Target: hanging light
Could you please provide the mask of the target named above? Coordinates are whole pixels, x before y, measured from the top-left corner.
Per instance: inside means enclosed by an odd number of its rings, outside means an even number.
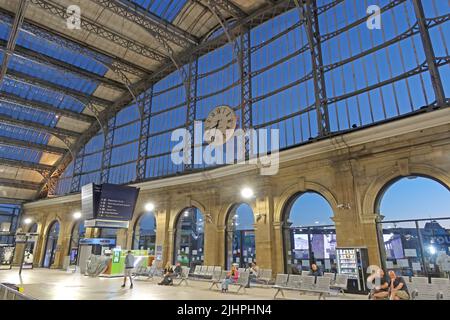
[[[28,218],[24,219],[24,224],[28,225],[29,224],[33,221],[32,220],[31,218]]]
[[[81,212],[78,211],[73,214],[73,218],[76,220],[80,219],[82,215]]]

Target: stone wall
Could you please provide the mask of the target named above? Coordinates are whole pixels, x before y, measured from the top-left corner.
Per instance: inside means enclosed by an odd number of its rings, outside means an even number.
[[[239,169],[235,166],[208,171],[196,175],[196,181],[192,182],[192,175],[142,183],[135,214],[128,230],[121,230],[118,234],[118,244],[125,248],[131,248],[134,225],[143,212],[145,203],[151,201],[156,205],[155,214],[157,224],[156,241],[163,249],[164,262],[172,260],[176,222],[179,214],[187,207],[196,206],[206,215],[205,230],[204,263],[208,265],[225,265],[225,230],[227,214],[234,205],[244,202],[240,195],[240,190],[244,185],[255,189],[255,197],[247,203],[252,207],[255,218],[256,256],[260,268],[271,268],[274,273],[284,272],[283,241],[283,224],[286,207],[293,196],[312,190],[320,194],[328,201],[334,212],[338,246],[366,246],[369,251],[370,264],[380,264],[380,251],[375,223],[383,217],[377,211],[377,202],[386,187],[396,179],[411,175],[422,175],[438,180],[450,189],[450,113],[448,108],[440,111],[429,113],[313,143],[282,152],[279,175],[271,176],[261,176],[257,167]],[[59,249],[53,268],[61,267],[63,260],[69,249],[70,233],[74,224],[72,213],[81,209],[80,195],[71,196],[32,203],[25,206],[25,214],[38,222],[40,235],[36,255],[36,265],[41,265],[49,225],[56,219],[61,223],[61,229],[58,244]]]

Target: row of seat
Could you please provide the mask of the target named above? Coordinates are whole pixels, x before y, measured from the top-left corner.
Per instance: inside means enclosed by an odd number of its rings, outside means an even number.
[[[277,290],[274,296],[275,300],[280,292],[284,299],[285,298],[284,291],[296,291],[302,293],[309,293],[318,294],[319,299],[325,299],[326,296],[331,295],[336,295],[340,293],[344,294],[344,292],[347,288],[348,280],[348,275],[344,274],[338,274],[330,273],[326,275],[316,277],[311,275],[289,274],[278,274],[273,288]]]
[[[447,278],[431,278],[431,283],[427,277],[411,277],[407,283],[408,289],[410,293],[411,299],[416,300],[450,300],[450,280]]]

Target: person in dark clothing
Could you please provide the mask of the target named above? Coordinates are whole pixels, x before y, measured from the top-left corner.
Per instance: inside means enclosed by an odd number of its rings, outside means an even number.
[[[314,276],[321,276],[323,275],[322,272],[314,262],[311,266],[311,271],[310,269],[309,275]]]
[[[169,261],[167,263],[164,269],[164,276],[162,280],[158,285],[172,285],[173,283],[173,279],[172,279],[174,271],[172,266]]]
[[[409,300],[410,298],[409,292],[405,281],[403,277],[397,276],[395,272],[391,270],[389,273],[390,283],[389,290],[389,294],[390,300]]]
[[[180,262],[177,262],[177,263],[174,270],[172,271],[174,271],[174,275],[177,277],[181,276],[182,270],[182,268]]]
[[[375,286],[371,291],[370,295],[370,299],[375,300],[383,300],[388,299],[389,295],[389,288],[390,280],[388,276],[384,273],[384,270],[380,269],[378,269],[375,274],[368,279],[369,281],[369,279],[375,282]]]
[[[123,289],[126,285],[127,278],[131,279],[130,280],[131,286],[130,284],[130,289],[133,289],[132,272],[134,268],[134,265],[135,259],[133,255],[131,250],[129,250],[125,258],[125,264],[124,277],[124,281],[122,287]]]

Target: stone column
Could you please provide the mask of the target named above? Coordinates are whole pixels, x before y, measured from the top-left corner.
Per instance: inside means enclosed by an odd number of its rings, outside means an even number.
[[[226,268],[226,262],[225,257],[226,251],[225,237],[226,227],[222,225],[217,227],[216,236],[217,243],[216,250],[216,261],[216,265],[221,266],[223,267],[221,268]]]
[[[255,219],[255,226],[256,258],[257,263],[260,268],[270,269],[274,270],[275,260],[276,258],[274,242],[274,231],[273,227],[274,215],[274,209],[272,193],[269,181],[265,181],[264,185],[260,190],[255,200],[255,204],[253,208]]]
[[[121,250],[126,250],[130,249],[127,242],[127,233],[128,233],[127,229],[118,229],[117,231],[116,242],[116,246],[119,246],[123,249]]]
[[[382,262],[383,258],[380,254],[385,252],[380,250],[380,245],[379,236],[383,235],[378,235],[379,229],[378,231],[377,224],[381,221],[382,217],[375,213],[372,214],[368,215],[361,218],[362,229],[364,236],[364,244],[368,249],[369,261],[369,265],[373,265],[382,266]]]
[[[213,223],[213,221],[209,221],[205,214],[204,235],[204,265],[219,265],[218,248],[220,241],[216,224]]]
[[[274,256],[274,260],[272,263],[272,271],[274,275],[278,274],[279,273],[284,273],[284,263],[285,265],[284,252],[285,250],[283,246],[283,226],[282,228],[283,223],[281,222],[274,222],[273,225],[273,237],[274,241],[273,243],[274,253],[273,258]]]
[[[70,232],[67,232],[68,227],[69,223],[65,221],[61,221],[60,224],[60,228],[55,252],[54,263],[49,267],[52,269],[57,269],[62,268],[64,256],[68,255],[65,251],[70,241]]]
[[[170,212],[170,201],[167,200],[158,205],[158,207],[155,211],[156,227],[156,248],[155,254],[159,253],[158,252],[158,248],[162,249],[161,253],[162,255],[162,263],[163,265],[172,258],[171,252],[169,255],[170,237],[174,235],[170,234],[169,235]]]

